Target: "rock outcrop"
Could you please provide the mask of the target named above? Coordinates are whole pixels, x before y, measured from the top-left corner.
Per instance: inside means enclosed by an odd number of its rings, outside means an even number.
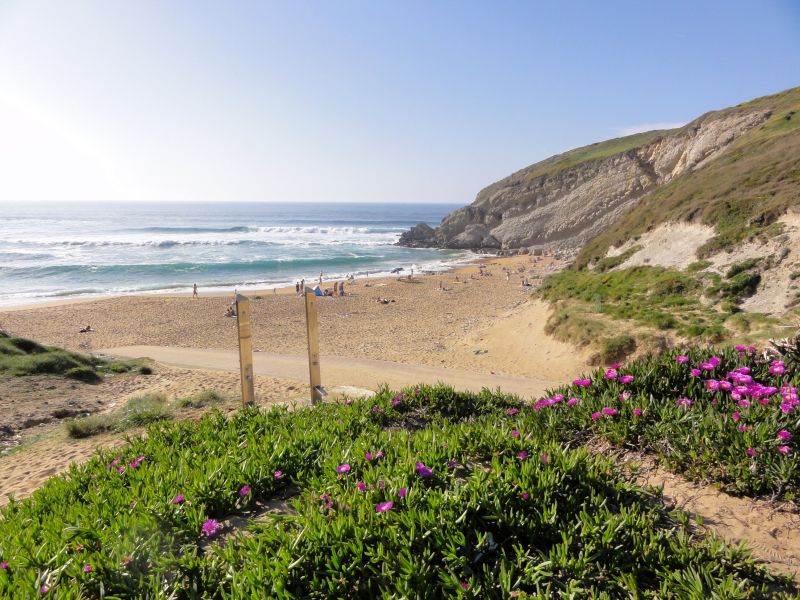
[[[702,168],[722,153],[738,138],[767,119],[771,114],[769,110],[733,111],[708,114],[679,129],[651,135],[641,144],[617,153],[604,149],[627,145],[624,139],[576,150],[528,167],[482,190],[472,204],[450,213],[435,230],[420,224],[401,237],[399,245],[461,249],[536,249],[575,250],[606,228],[650,192],[687,172]]]

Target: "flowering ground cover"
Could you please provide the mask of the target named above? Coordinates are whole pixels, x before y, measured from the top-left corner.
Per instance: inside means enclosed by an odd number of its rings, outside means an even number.
[[[420,386],[397,393],[385,389],[370,400],[300,409],[246,410],[228,419],[215,412],[196,422],[166,422],[153,425],[147,438],[133,440],[122,450],[98,454],[93,460],[49,481],[30,498],[4,508],[0,522],[0,597],[116,598],[539,597],[797,597],[795,585],[758,567],[746,552],[696,531],[685,513],[666,510],[657,493],[628,482],[612,462],[581,447],[582,440],[595,435],[656,451],[674,467],[743,494],[776,494],[791,499],[799,487],[794,438],[798,429],[797,374],[745,351],[688,353],[685,361],[670,355],[588,375],[542,399],[527,401],[497,393],[458,393],[449,388]]]

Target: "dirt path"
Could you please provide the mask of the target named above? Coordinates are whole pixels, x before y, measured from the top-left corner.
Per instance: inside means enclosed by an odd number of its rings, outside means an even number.
[[[529,398],[541,395],[547,388],[559,386],[562,381],[556,380],[532,379],[507,375],[485,374],[469,371],[362,358],[331,356],[322,355],[321,360],[322,381],[325,387],[350,386],[374,390],[384,383],[395,389],[419,383],[433,384],[441,382],[463,390],[479,391],[484,388],[497,389]],[[150,346],[126,346],[101,350],[100,354],[126,358],[150,357],[160,363],[186,368],[239,372],[239,366],[237,351]],[[259,352],[254,354],[254,370],[256,374],[304,382],[308,381],[308,362],[306,356]]]

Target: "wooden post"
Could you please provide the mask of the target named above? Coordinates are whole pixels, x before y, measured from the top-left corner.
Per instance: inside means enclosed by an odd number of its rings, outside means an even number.
[[[242,398],[243,408],[254,403],[254,383],[253,364],[250,307],[250,302],[248,298],[240,294],[236,294],[236,308],[238,331],[240,365],[241,377]]]
[[[321,386],[320,361],[319,348],[319,330],[316,295],[312,289],[306,287],[304,291],[306,315],[308,347],[311,400],[312,405],[322,400],[324,392]]]

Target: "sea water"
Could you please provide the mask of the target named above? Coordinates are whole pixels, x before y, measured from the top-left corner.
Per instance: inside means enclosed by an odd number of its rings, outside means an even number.
[[[350,274],[357,277],[386,275],[396,268],[437,271],[468,259],[468,253],[433,249],[413,249],[394,246],[402,232],[421,221],[435,227],[456,205],[435,204],[289,203],[62,203],[0,204],[0,304],[9,305],[48,300],[112,294],[188,292],[196,282],[201,292],[256,289],[292,286],[297,280],[316,281],[321,271],[325,280],[340,279]]]

